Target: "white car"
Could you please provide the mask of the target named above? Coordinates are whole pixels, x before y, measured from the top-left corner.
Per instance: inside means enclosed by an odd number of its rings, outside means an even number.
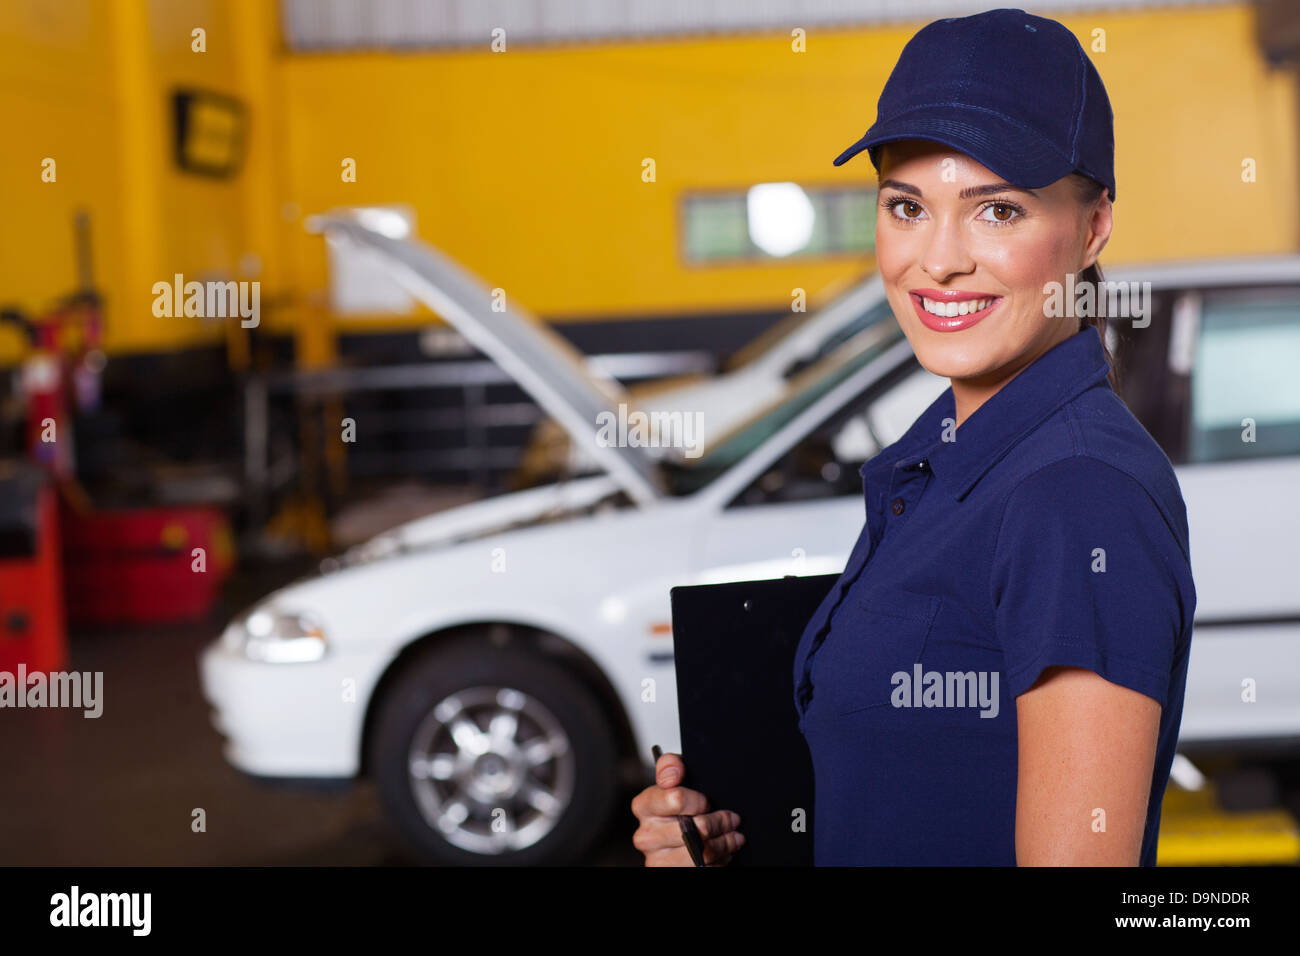
[[[625,783],[645,780],[651,744],[679,747],[668,589],[678,585],[840,572],[865,518],[858,465],[901,434],[947,383],[920,368],[895,322],[869,325],[792,378],[784,392],[725,434],[710,436],[699,458],[597,441],[597,421],[620,400],[618,383],[591,377],[562,339],[518,313],[494,311],[490,290],[428,245],[380,236],[342,215],[316,221],[331,241],[357,243],[384,254],[394,277],[505,368],[602,463],[605,474],[489,499],[402,525],[330,563],[322,573],[277,591],[234,621],[201,656],[201,678],[230,762],[250,774],[297,778],[374,778],[388,814],[422,857],[433,862],[553,862],[574,858],[600,832]],[[1300,739],[1300,590],[1292,581],[1300,560],[1300,390],[1300,257],[1150,267],[1125,273],[1152,284],[1156,312],[1147,328],[1117,330],[1121,359],[1134,387],[1133,407],[1174,459],[1188,507],[1199,605],[1182,722],[1182,749]],[[1241,418],[1256,420],[1256,442],[1240,442]]]

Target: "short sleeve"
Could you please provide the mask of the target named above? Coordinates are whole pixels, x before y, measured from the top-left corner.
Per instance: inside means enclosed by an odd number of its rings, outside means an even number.
[[[990,583],[997,635],[1004,655],[1004,679],[1013,698],[1029,689],[1048,666],[1073,666],[1089,669],[1111,682],[1150,696],[1165,706],[1183,621],[1180,570],[1187,565],[1178,541],[1154,501],[1136,479],[1103,461],[1078,455],[1044,467],[1025,478],[1008,496],[995,544]]]

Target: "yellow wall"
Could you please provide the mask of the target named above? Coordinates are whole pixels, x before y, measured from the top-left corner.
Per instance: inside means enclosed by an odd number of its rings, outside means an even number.
[[[875,181],[865,153],[838,170],[830,161],[872,122],[877,96],[903,45],[921,23],[884,28],[811,33],[806,54],[792,54],[785,34],[433,55],[326,55],[291,57],[284,65],[290,132],[288,187],[304,212],[350,202],[410,201],[417,207],[420,233],[541,314],[599,316],[755,307],[783,309],[794,286],[815,291],[872,263],[861,258],[701,267],[681,262],[677,221],[681,194],[693,187],[741,187],[773,179],[821,185]],[[1116,228],[1102,264],[1186,256],[1284,251],[1297,248],[1296,91],[1287,73],[1269,74],[1255,50],[1252,13],[1244,6],[1062,17],[1089,50],[1094,28],[1106,30],[1107,52],[1093,54],[1116,113],[1117,181]],[[325,283],[320,249],[298,241],[301,274],[307,286]],[[337,166],[344,155],[359,159],[359,182],[341,184]],[[1258,159],[1259,183],[1244,185],[1239,174],[1244,155]],[[642,157],[657,160],[658,183],[640,182]]]
[[[74,285],[70,213],[83,204],[93,212],[96,278],[108,294],[109,351],[168,348],[221,340],[221,328],[192,319],[155,319],[151,284],[181,271],[189,278],[241,278],[245,252],[257,254],[266,327],[321,329],[312,307],[327,283],[322,242],[302,232],[301,217],[337,204],[403,202],[415,206],[420,232],[541,316],[583,317],[786,308],[794,286],[813,293],[872,266],[858,256],[744,265],[689,266],[680,258],[678,220],[683,192],[777,180],[832,185],[875,181],[866,155],[837,170],[829,161],[871,123],[879,89],[918,22],[873,29],[812,31],[805,54],[793,54],[785,33],[465,52],[289,55],[280,50],[272,0],[8,0],[0,6],[0,111],[12,136],[0,159],[6,217],[0,236],[0,300],[36,309]],[[1107,51],[1093,53],[1116,111],[1118,200],[1116,229],[1102,263],[1297,249],[1297,102],[1290,73],[1269,73],[1254,48],[1252,11],[1243,5],[1063,16],[1088,49],[1094,28],[1106,30]],[[230,93],[249,103],[252,123],[248,164],[237,180],[223,183],[179,172],[171,162],[169,91],[182,83]],[[40,183],[40,159],[58,160],[58,184]],[[1259,182],[1241,183],[1242,157],[1258,160]],[[17,355],[17,337],[0,331],[0,361]],[[342,328],[386,328],[428,321],[346,322]],[[207,53],[190,52],[190,30],[207,29]],[[358,161],[358,183],[341,182],[340,160]],[[657,163],[657,183],[640,181],[645,156]]]
[[[0,5],[0,111],[8,134],[0,158],[5,218],[0,234],[0,299],[37,314],[76,286],[71,217],[78,207],[91,212],[94,280],[106,296],[106,344],[110,352],[169,348],[222,339],[221,325],[194,319],[153,317],[152,284],[180,272],[188,278],[234,277],[244,247],[245,215],[240,203],[250,177],[221,181],[184,174],[173,165],[170,94],[178,86],[193,86],[234,94],[240,93],[231,25],[233,5],[225,0],[8,0]],[[11,362],[21,351],[21,338],[13,331],[2,332],[0,358]],[[207,30],[207,53],[191,52],[191,29]],[[47,156],[57,161],[57,182],[41,181],[41,162]]]
[[[0,303],[34,309],[73,289],[76,281],[72,223],[74,211],[81,206],[90,212],[95,243],[95,273],[101,277],[121,272],[121,244],[104,240],[122,235],[121,210],[115,199],[119,174],[117,154],[105,145],[115,142],[115,100],[107,81],[112,75],[112,45],[104,42],[111,28],[107,7],[83,0],[57,4],[28,0],[13,0],[0,6],[0,112],[5,128],[5,148],[0,149],[0,209]],[[0,354],[8,358],[21,352],[22,340],[18,333],[9,328],[0,330]],[[41,183],[41,163],[48,156],[56,161],[57,183]]]

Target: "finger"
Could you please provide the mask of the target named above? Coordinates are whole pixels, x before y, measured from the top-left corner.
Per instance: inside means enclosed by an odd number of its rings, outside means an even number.
[[[706,841],[704,847],[704,859],[706,866],[717,866],[726,865],[730,860],[733,854],[743,846],[745,841],[743,834],[737,831],[731,831],[711,840]]]
[[[634,848],[643,853],[650,853],[665,849],[684,847],[685,839],[681,831],[681,825],[677,816],[648,816],[642,820],[640,825],[633,835]],[[702,840],[713,839],[734,831],[739,824],[739,816],[732,811],[720,810],[712,813],[692,816]]]
[[[654,784],[635,794],[630,806],[631,811],[638,820],[645,820],[652,817],[663,817],[684,814],[694,815],[708,812],[712,809],[707,798],[702,793],[682,787],[664,788]]]
[[[636,794],[631,802],[631,813],[639,820],[656,815],[649,806],[654,794],[659,792],[658,786],[653,784]]]
[[[685,765],[680,755],[673,753],[662,753],[656,764],[656,782],[659,786],[667,788],[676,786],[682,783],[685,777]]]
[[[740,818],[734,811],[724,810],[719,810],[713,812],[694,816],[694,821],[702,839],[710,840],[736,830],[740,822]]]
[[[633,835],[633,845],[639,851],[647,855],[665,850],[685,849],[684,839],[679,821],[676,817],[655,817],[644,820]]]
[[[710,812],[713,808],[704,794],[684,787],[677,787],[666,789],[656,786],[647,797],[646,805],[655,816],[672,816],[684,814],[693,816]]]
[[[645,866],[693,866],[694,862],[684,845],[680,827],[675,817],[667,820],[649,822],[637,830],[633,838],[634,845],[645,857]],[[732,857],[745,843],[744,835],[732,829],[704,842],[704,865],[726,865]],[[720,811],[725,814],[731,811]]]
[[[673,849],[666,848],[650,852],[645,855],[645,867],[691,867],[695,865],[684,846]]]

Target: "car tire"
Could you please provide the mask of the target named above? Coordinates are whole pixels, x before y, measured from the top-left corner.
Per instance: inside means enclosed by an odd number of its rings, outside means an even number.
[[[606,826],[617,794],[616,755],[608,721],[592,692],[560,663],[522,645],[498,647],[484,641],[460,641],[419,654],[382,693],[371,735],[372,773],[387,817],[421,862],[438,865],[522,865],[571,863],[580,858]],[[515,738],[492,733],[499,724],[507,731],[513,715]],[[444,833],[437,819],[452,827]],[[546,752],[552,757],[533,765]]]

